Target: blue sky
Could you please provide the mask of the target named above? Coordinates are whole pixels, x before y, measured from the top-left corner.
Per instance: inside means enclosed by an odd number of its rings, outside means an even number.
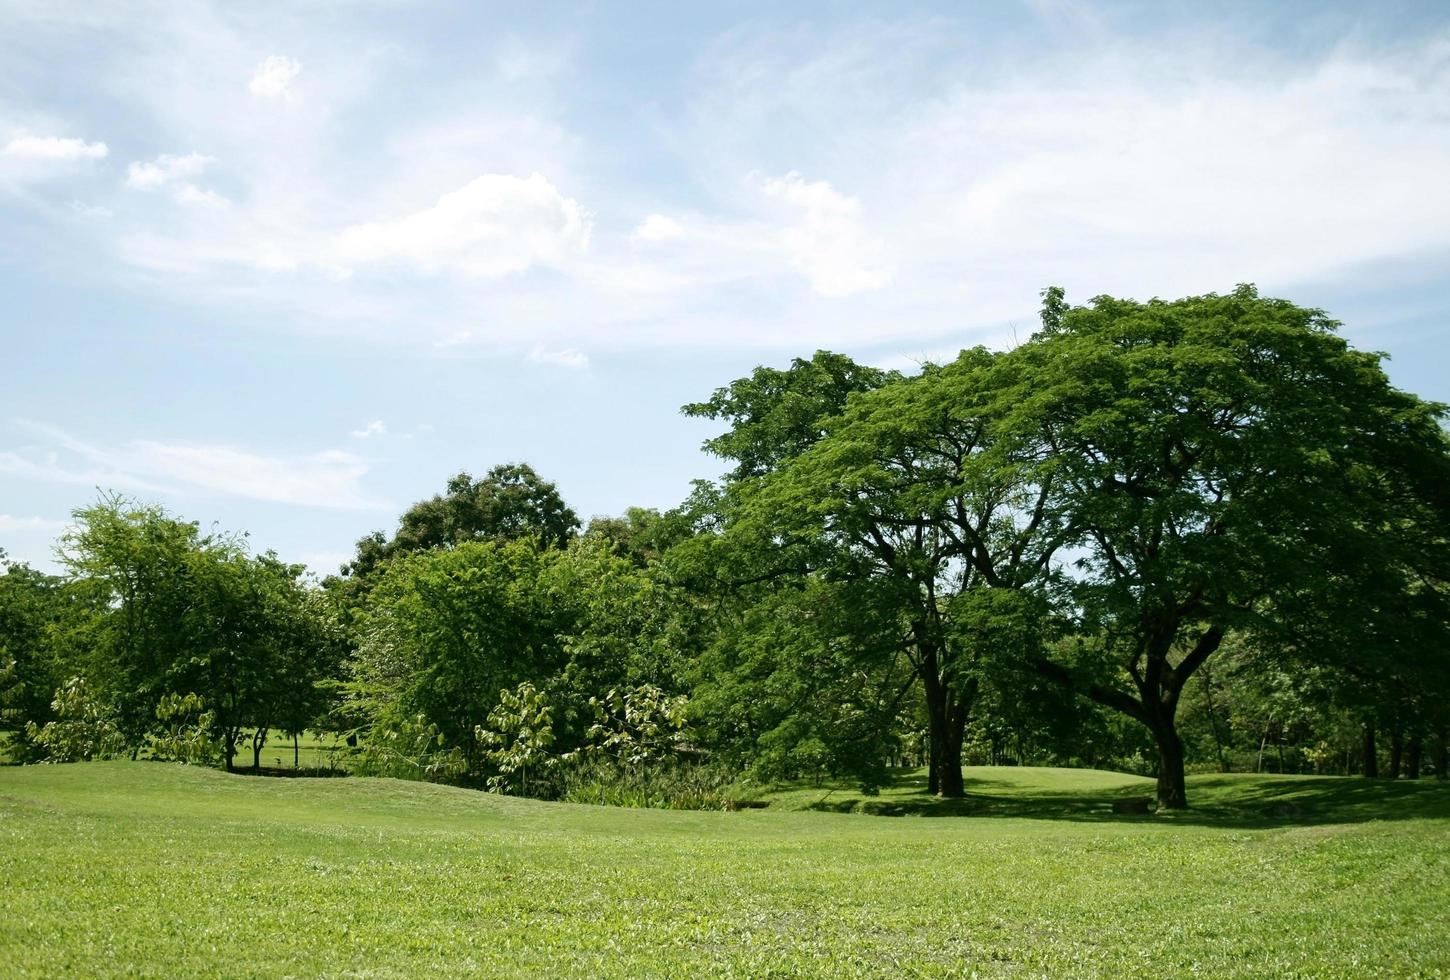
[[[939,5],[794,4],[136,3],[0,1],[0,548],[46,567],[70,512],[107,487],[159,502],[187,518],[251,533],[253,544],[329,572],[369,529],[391,529],[407,504],[439,491],[450,473],[525,459],[555,482],[581,516],[671,504],[722,467],[697,449],[713,428],[676,410],[756,366],[827,347],[894,368],[1030,332],[1041,287],[1059,283],[1079,302],[1099,293],[1171,297],[1258,283],[1262,291],[1330,310],[1357,346],[1388,352],[1398,385],[1446,401],[1450,287],[1450,9],[1443,4],[1087,4],[1067,0]]]

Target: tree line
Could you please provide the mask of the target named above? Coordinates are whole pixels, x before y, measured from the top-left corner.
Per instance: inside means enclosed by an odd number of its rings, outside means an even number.
[[[59,546],[66,573],[55,577],[15,564],[0,579],[0,715],[17,760],[126,754],[217,761],[228,767],[248,747],[256,768],[268,733],[340,732],[356,743],[349,769],[569,799],[710,804],[738,780],[845,777],[879,788],[897,765],[925,765],[933,793],[962,796],[964,762],[1112,766],[1156,774],[1159,805],[1183,808],[1189,766],[1446,777],[1450,703],[1447,572],[1450,568],[1450,452],[1443,407],[1392,387],[1376,354],[1352,349],[1326,315],[1243,287],[1228,294],[1144,303],[1101,296],[1079,307],[1046,289],[1037,332],[1005,352],[978,347],[912,374],[881,370],[826,351],[735,380],[683,411],[723,425],[705,447],[730,467],[668,512],[638,509],[583,525],[552,485],[524,463],[454,477],[439,495],[410,507],[393,533],[367,535],[340,573],[312,583],[297,568],[149,506],[111,495],[80,511]]]

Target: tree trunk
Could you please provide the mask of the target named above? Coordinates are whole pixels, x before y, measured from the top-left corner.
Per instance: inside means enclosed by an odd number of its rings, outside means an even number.
[[[1230,771],[1230,767],[1227,757],[1224,743],[1213,699],[1211,685],[1211,675],[1206,666],[1200,675],[1202,679],[1205,701],[1211,733],[1214,737],[1219,773],[1226,773]]]
[[[232,729],[228,728],[224,730],[224,767],[226,771],[230,772],[234,771],[233,761],[236,750],[236,732]]]
[[[952,705],[951,690],[938,675],[936,651],[928,649],[923,655],[919,671],[922,680],[929,725],[929,738],[932,754],[932,769],[929,775],[929,791],[934,795],[946,798],[960,798],[964,793],[961,769],[961,726],[957,725]]]
[[[1157,802],[1160,809],[1187,809],[1183,745],[1171,718],[1160,722],[1154,732],[1159,752],[1159,764],[1157,780]]]
[[[298,769],[300,756],[299,737],[297,733],[294,733],[293,737],[294,747],[294,769]]]
[[[966,717],[967,712],[964,705],[958,704],[949,714],[944,747],[944,756],[938,793],[942,798],[959,799],[965,795],[964,780],[962,769],[962,750]]]
[[[1392,731],[1388,772],[1388,779],[1399,779],[1401,774],[1401,766],[1404,746],[1402,731],[1397,728]]]
[[[267,733],[267,729],[257,729],[254,733],[252,739],[253,761],[252,767],[253,771],[260,771],[260,755],[265,744]]]
[[[1405,778],[1414,780],[1420,778],[1423,754],[1423,745],[1421,737],[1418,733],[1412,735],[1408,742],[1406,756]]]
[[[1364,723],[1364,735],[1363,752],[1364,756],[1363,769],[1363,776],[1373,779],[1379,777],[1377,754],[1377,749],[1375,729],[1373,723]]]
[[[1434,763],[1435,777],[1440,780],[1450,779],[1450,732],[1443,728],[1438,731]]]

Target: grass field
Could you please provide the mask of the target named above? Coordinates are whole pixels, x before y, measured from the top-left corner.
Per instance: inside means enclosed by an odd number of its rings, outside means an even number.
[[[722,813],[606,809],[512,799],[430,785],[361,779],[261,779],[155,762],[0,768],[0,972],[7,976],[422,976],[426,975],[695,976],[883,975],[888,976],[1436,976],[1450,973],[1450,787],[1432,782],[1388,784],[1296,777],[1200,776],[1189,783],[1196,811],[1169,817],[1112,815],[1107,800],[1143,792],[1148,782],[1114,773],[1019,769],[969,770],[970,801],[950,807],[929,802],[911,776],[873,801],[839,788],[804,786],[774,795],[769,809]],[[890,817],[820,811],[860,808],[865,802],[920,816]]]

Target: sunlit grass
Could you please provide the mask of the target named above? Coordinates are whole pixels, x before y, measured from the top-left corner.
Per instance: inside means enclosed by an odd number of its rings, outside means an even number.
[[[548,976],[1001,975],[1428,976],[1450,971],[1444,911],[1450,903],[1450,789],[1426,781],[1414,786],[1285,777],[1195,777],[1189,791],[1207,807],[1188,817],[1117,817],[1070,804],[1139,792],[1144,781],[1119,774],[1052,770],[970,770],[968,790],[1018,814],[950,819],[891,818],[782,809],[820,788],[797,788],[773,798],[770,809],[732,813],[626,810],[543,803],[428,785],[368,779],[264,780],[154,762],[0,769],[0,973],[7,975],[544,975]],[[1297,801],[1295,814],[1282,820],[1263,814],[1285,796]],[[904,804],[922,796],[909,782],[885,794]]]

